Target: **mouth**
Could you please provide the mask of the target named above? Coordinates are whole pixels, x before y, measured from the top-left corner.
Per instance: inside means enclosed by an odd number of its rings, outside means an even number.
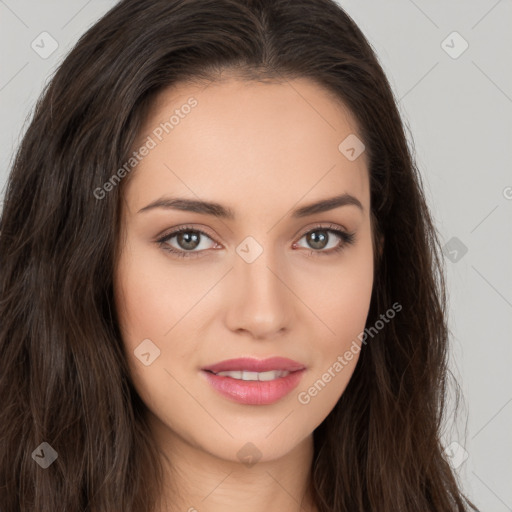
[[[272,357],[264,360],[248,357],[226,360],[201,369],[201,373],[211,387],[223,397],[240,404],[251,405],[270,405],[282,399],[298,386],[306,370],[305,365],[291,359],[280,357]]]
[[[209,370],[201,370],[201,373],[211,387],[221,396],[232,402],[245,405],[268,405],[276,403],[283,399],[293,391],[299,384],[303,376],[307,372],[305,368],[299,370],[291,371],[271,370],[267,372],[229,371],[215,373]]]

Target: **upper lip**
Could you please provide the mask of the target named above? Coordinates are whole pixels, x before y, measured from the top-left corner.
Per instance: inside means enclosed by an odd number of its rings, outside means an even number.
[[[225,371],[242,371],[263,372],[275,370],[281,370],[290,372],[304,369],[305,365],[291,359],[280,357],[273,357],[262,360],[248,357],[225,360],[201,369],[217,373]]]

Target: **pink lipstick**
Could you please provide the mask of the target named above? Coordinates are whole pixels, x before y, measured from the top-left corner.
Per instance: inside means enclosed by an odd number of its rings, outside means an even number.
[[[213,365],[202,368],[202,372],[210,385],[222,395],[241,404],[254,405],[266,405],[274,403],[290,393],[293,389],[297,387],[306,369],[305,365],[289,359],[280,357],[273,357],[268,359],[262,360],[251,358],[241,358],[222,361]]]

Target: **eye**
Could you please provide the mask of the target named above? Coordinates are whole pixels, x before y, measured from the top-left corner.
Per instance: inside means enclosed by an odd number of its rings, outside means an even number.
[[[213,247],[205,247],[202,238],[208,239],[215,244],[209,235],[207,235],[204,231],[186,226],[184,226],[158,239],[157,242],[164,250],[180,257],[198,257],[202,251]],[[171,244],[171,240],[176,239],[174,242],[176,245]]]
[[[354,243],[355,233],[349,233],[341,229],[338,226],[332,225],[324,226],[320,225],[309,231],[304,234],[301,239],[305,238],[307,243],[312,250],[309,253],[310,256],[317,255],[328,255],[334,253],[338,253],[349,245]]]
[[[205,254],[206,250],[214,248],[217,245],[209,235],[202,230],[188,226],[183,226],[159,238],[156,242],[163,250],[179,257],[199,257]],[[309,256],[329,255],[341,251],[347,246],[354,243],[355,233],[348,233],[337,226],[331,224],[327,226],[320,225],[303,234],[299,241],[305,238],[310,250]],[[214,245],[208,248],[208,243],[204,244],[204,239],[208,240]],[[298,247],[298,242],[292,246]]]

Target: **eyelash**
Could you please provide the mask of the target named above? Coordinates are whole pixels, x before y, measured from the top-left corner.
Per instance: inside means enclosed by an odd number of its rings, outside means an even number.
[[[328,226],[318,225],[302,234],[299,240],[311,233],[317,231],[325,231],[333,233],[342,240],[339,245],[326,251],[324,250],[309,250],[308,257],[314,257],[324,255],[331,255],[339,253],[348,246],[354,244],[355,233],[351,233],[340,230],[336,225],[330,224]],[[191,226],[183,226],[159,238],[156,242],[163,250],[176,256],[181,258],[200,257],[203,251],[190,251],[178,250],[168,245],[168,241],[183,232],[192,232],[200,234],[212,239],[212,237],[200,229],[194,228]]]

